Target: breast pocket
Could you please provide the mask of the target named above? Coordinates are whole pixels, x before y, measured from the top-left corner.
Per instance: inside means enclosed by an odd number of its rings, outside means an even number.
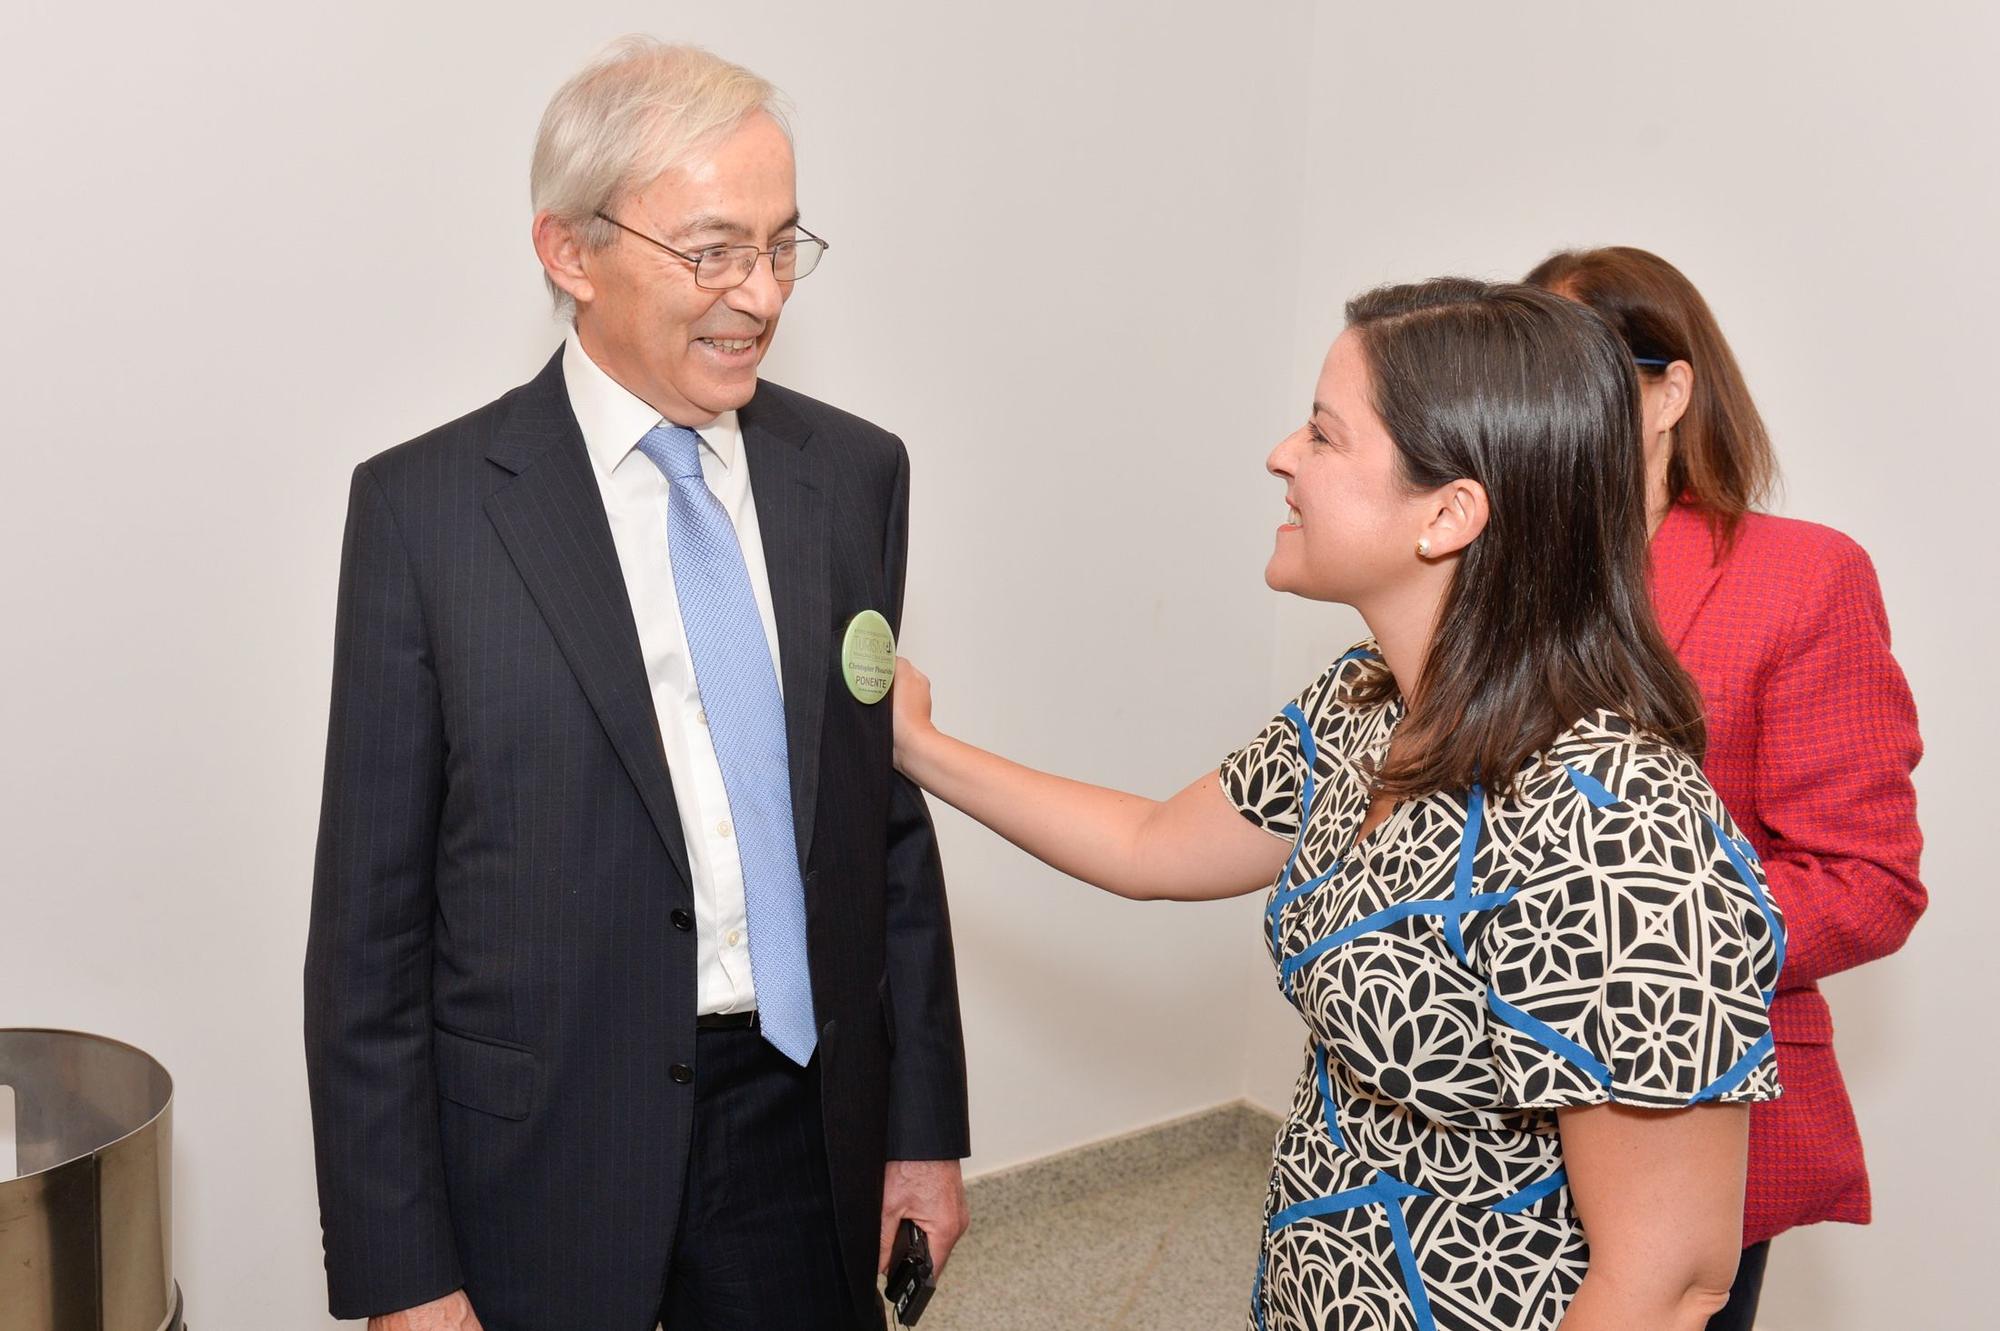
[[[434,1069],[439,1096],[463,1107],[508,1120],[526,1120],[532,1105],[536,1078],[536,1058],[527,1048],[461,1034],[442,1027],[434,1027]]]

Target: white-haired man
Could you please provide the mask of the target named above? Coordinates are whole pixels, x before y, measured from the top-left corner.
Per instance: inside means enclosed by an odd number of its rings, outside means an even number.
[[[894,773],[879,657],[900,614],[906,541],[907,455],[892,434],[756,376],[789,294],[826,247],[799,224],[791,143],[768,83],[702,51],[628,38],[556,93],[533,156],[534,246],[572,333],[536,379],[470,415],[361,464],[355,475],[342,563],[328,760],[306,971],[306,1034],[331,1311],[383,1331],[483,1327],[490,1331],[738,1331],[880,1326],[874,1278],[903,1217],[924,1227],[940,1266],[966,1223],[959,1159],[968,1151],[964,1063],[942,874],[922,797]]]

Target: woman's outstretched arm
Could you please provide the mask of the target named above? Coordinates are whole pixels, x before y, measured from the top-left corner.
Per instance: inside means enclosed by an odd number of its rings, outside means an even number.
[[[1115,791],[1036,771],[943,734],[932,724],[929,680],[899,657],[893,696],[896,766],[921,787],[1061,872],[1113,893],[1135,899],[1205,900],[1244,894],[1268,886],[1286,860],[1289,844],[1251,825],[1223,795],[1216,772],[1210,771],[1165,802]]]

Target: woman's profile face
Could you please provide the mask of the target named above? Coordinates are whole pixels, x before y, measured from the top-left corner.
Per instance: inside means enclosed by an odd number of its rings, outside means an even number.
[[[1267,460],[1267,469],[1286,483],[1287,521],[1277,529],[1274,549],[1266,569],[1266,583],[1274,589],[1317,600],[1342,602],[1359,607],[1423,573],[1414,545],[1425,524],[1422,497],[1407,488],[1399,472],[1397,448],[1374,409],[1371,376],[1359,337],[1350,329],[1337,339],[1324,362],[1308,421],[1278,444]]]

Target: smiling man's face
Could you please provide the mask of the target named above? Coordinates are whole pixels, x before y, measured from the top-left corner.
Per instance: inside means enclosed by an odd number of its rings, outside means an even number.
[[[747,403],[755,392],[757,371],[794,283],[775,280],[768,259],[760,259],[743,285],[721,292],[696,285],[694,266],[622,230],[612,244],[583,256],[589,296],[577,295],[577,331],[585,351],[616,381],[678,425],[699,426]],[[787,136],[772,118],[759,111],[714,144],[605,211],[618,222],[689,255],[715,246],[751,244],[762,250],[795,236],[798,219],[793,155]]]

